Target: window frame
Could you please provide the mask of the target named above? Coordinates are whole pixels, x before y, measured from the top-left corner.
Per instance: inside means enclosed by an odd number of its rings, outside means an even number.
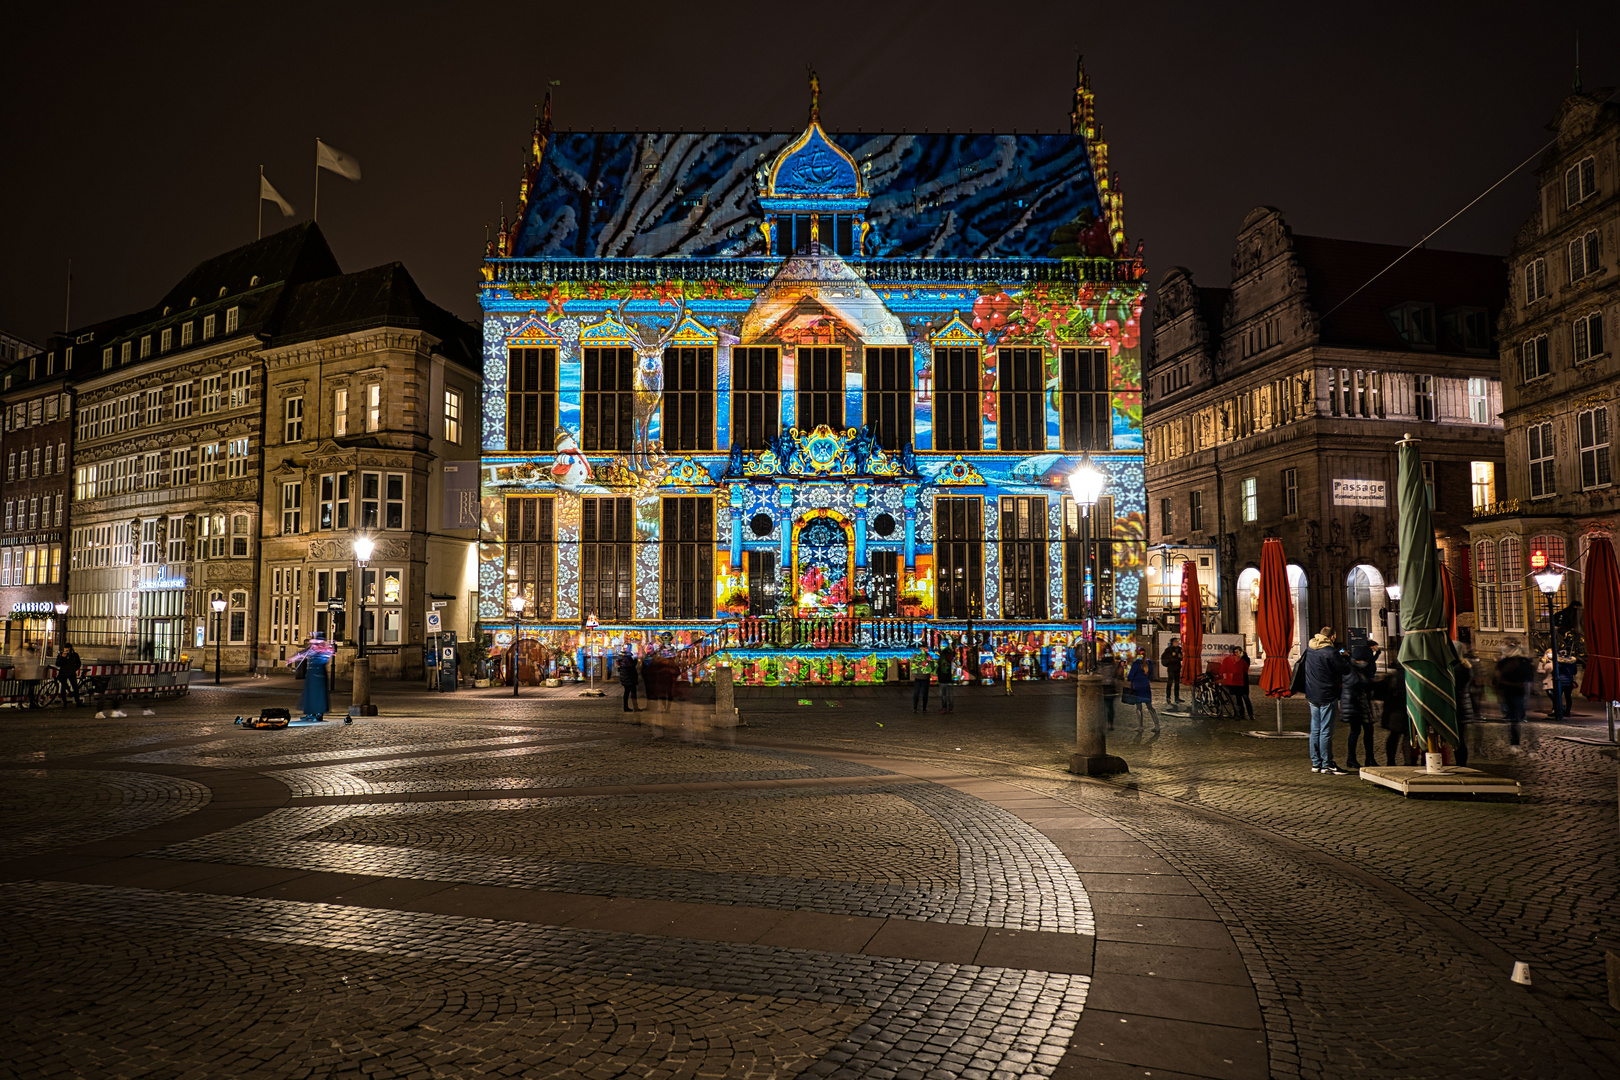
[[[1039,347],[1006,347],[996,349],[997,391],[998,450],[1022,452],[1045,452],[1047,443],[1046,398],[1047,389],[1044,350]]]
[[[304,395],[294,394],[284,398],[283,417],[283,440],[285,444],[295,444],[303,441],[304,423]]]
[[[731,391],[732,419],[730,432],[731,448],[756,451],[768,449],[781,432],[781,368],[780,349],[776,346],[734,346],[732,350],[732,387]]]
[[[1258,521],[1258,477],[1250,476],[1242,479],[1240,485],[1241,506],[1242,520],[1246,523],[1252,523]]]
[[[1604,334],[1603,313],[1602,308],[1577,316],[1572,322],[1572,355],[1575,364],[1582,364],[1600,358],[1606,354],[1607,347]]]
[[[715,544],[716,506],[713,496],[677,495],[660,498],[660,612],[663,619],[713,620],[716,614],[713,565]]]
[[[556,617],[558,550],[556,526],[556,498],[549,496],[508,496],[504,501],[503,541],[505,574],[504,605],[509,612],[513,596],[521,595],[525,598],[525,617],[549,622]]]
[[[444,390],[443,409],[443,438],[448,443],[459,445],[462,439],[461,424],[462,395],[460,390],[446,386]]]
[[[1549,338],[1547,334],[1538,334],[1521,341],[1519,348],[1520,357],[1519,368],[1521,384],[1527,384],[1549,376],[1551,372]]]
[[[1528,480],[1527,488],[1531,501],[1554,497],[1557,493],[1555,436],[1551,420],[1526,425],[1526,439]],[[1542,452],[1539,456],[1536,452],[1538,445]]]
[[[795,426],[802,431],[810,431],[823,423],[837,433],[843,431],[846,417],[845,392],[846,349],[837,345],[798,345],[795,350]]]
[[[546,452],[554,449],[558,410],[558,370],[557,349],[548,347],[509,346],[507,352],[507,373],[505,447],[510,451]]]
[[[978,496],[935,496],[933,508],[935,543],[935,617],[939,619],[982,619],[984,615],[984,556],[983,499]],[[961,579],[958,584],[946,586],[947,574]]]
[[[999,499],[1000,526],[998,533],[1001,597],[1001,617],[1012,619],[1047,619],[1049,607],[1049,502],[1044,495],[1002,495]]]
[[[915,386],[914,351],[908,346],[868,346],[863,348],[863,422],[877,445],[887,451],[898,452],[913,444],[915,430],[914,401]]]
[[[982,392],[983,372],[980,347],[974,346],[935,346],[932,351],[933,450],[948,453],[980,452],[983,445]]]
[[[591,453],[630,453],[635,447],[634,404],[634,374],[637,361],[634,350],[628,347],[589,347],[581,350],[580,448]],[[605,373],[610,375],[611,386],[603,387]],[[611,431],[610,437],[604,437],[604,431]]]
[[[663,352],[664,390],[660,407],[661,437],[665,451],[682,453],[713,452],[716,446],[716,388],[715,349],[711,346],[668,346]]]
[[[302,498],[304,482],[300,479],[282,483],[281,534],[285,536],[298,535],[301,531],[303,499]]]
[[[605,496],[581,499],[580,560],[580,620],[582,625],[593,612],[603,622],[628,622],[634,619],[635,558],[634,543],[635,533],[633,500],[627,497]],[[612,503],[612,512],[608,516],[612,537],[602,537],[603,510],[606,503]],[[604,581],[611,586],[612,612],[604,612],[601,605]],[[612,566],[604,568],[603,557],[611,557]]]
[[[1106,451],[1112,449],[1112,422],[1113,406],[1112,368],[1108,349],[1066,348],[1060,350],[1059,362],[1061,447],[1066,452]],[[1084,437],[1089,423],[1092,439]],[[1089,419],[1082,420],[1082,413],[1086,413]],[[1093,385],[1099,381],[1099,371],[1102,386]]]
[[[1591,408],[1579,410],[1576,415],[1580,484],[1583,491],[1597,490],[1613,486],[1611,435],[1608,406],[1598,405]]]

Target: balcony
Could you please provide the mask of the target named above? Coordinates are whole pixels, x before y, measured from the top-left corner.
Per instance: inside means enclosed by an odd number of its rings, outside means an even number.
[[[578,258],[486,259],[486,266],[494,284],[701,282],[709,280],[764,284],[775,278],[785,259],[749,257],[745,258]],[[1010,258],[1006,259],[854,258],[846,261],[859,275],[871,282],[911,282],[953,284],[1069,283],[1093,282],[1123,284],[1140,281],[1143,269],[1139,260],[1103,258],[1051,259]]]

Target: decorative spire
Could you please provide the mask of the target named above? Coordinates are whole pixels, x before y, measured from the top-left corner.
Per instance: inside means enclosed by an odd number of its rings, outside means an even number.
[[[1084,69],[1083,54],[1077,57],[1076,82],[1073,105],[1070,113],[1072,135],[1080,135],[1089,140],[1097,137],[1095,117],[1094,96],[1089,85],[1089,79]]]
[[[810,101],[809,122],[813,124],[819,124],[819,104],[820,86],[818,76],[812,68],[809,72]]]
[[[1583,90],[1580,66],[1580,49],[1579,32],[1577,28],[1575,39],[1575,71],[1573,88],[1575,93],[1580,94]]]
[[[1108,145],[1096,116],[1095,102],[1081,54],[1077,59],[1076,84],[1071,115],[1071,134],[1085,139],[1090,163],[1109,237],[1118,253],[1126,251],[1123,221],[1123,197],[1119,189],[1117,174],[1110,174],[1108,166]]]
[[[503,202],[501,213],[497,245],[497,255],[502,258],[510,256],[510,235]]]
[[[491,237],[490,228],[490,224],[486,222],[485,229],[486,235],[484,253],[486,259],[494,256],[494,243]]]

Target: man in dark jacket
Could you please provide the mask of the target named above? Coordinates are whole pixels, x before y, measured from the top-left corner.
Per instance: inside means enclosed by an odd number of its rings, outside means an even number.
[[[1336,775],[1351,775],[1334,763],[1332,737],[1345,675],[1349,669],[1349,661],[1338,651],[1332,627],[1324,627],[1311,639],[1296,671],[1293,688],[1296,692],[1303,689],[1310,707],[1311,722],[1309,744],[1312,771]]]
[[[937,675],[939,680],[941,713],[950,713],[954,711],[954,698],[953,693],[955,656],[953,648],[948,646],[942,649],[937,664]]]
[[[1166,704],[1181,704],[1181,686],[1180,677],[1184,654],[1177,636],[1173,638],[1161,657],[1166,680]]]
[[[623,689],[623,711],[641,711],[637,698],[638,672],[638,663],[633,654],[626,650],[617,661],[618,677]]]
[[[1363,745],[1366,764],[1371,767],[1377,764],[1374,749],[1373,691],[1376,678],[1377,646],[1364,643],[1354,647],[1351,652],[1348,669],[1344,676],[1340,700],[1340,718],[1351,726],[1346,763],[1350,771],[1357,771],[1361,767],[1358,763],[1358,741]]]

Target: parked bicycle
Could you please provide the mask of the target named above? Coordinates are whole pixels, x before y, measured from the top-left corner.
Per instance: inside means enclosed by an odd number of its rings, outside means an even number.
[[[78,680],[78,693],[75,699],[70,693],[66,680],[58,672],[50,678],[41,681],[35,695],[36,706],[42,708],[55,707],[71,700],[76,705],[96,701],[97,695],[105,693],[107,682],[106,677],[96,676],[81,676]]]
[[[1230,693],[1219,682],[1215,675],[1206,672],[1198,675],[1194,680],[1192,689],[1194,712],[1222,719],[1239,719],[1239,705]]]

